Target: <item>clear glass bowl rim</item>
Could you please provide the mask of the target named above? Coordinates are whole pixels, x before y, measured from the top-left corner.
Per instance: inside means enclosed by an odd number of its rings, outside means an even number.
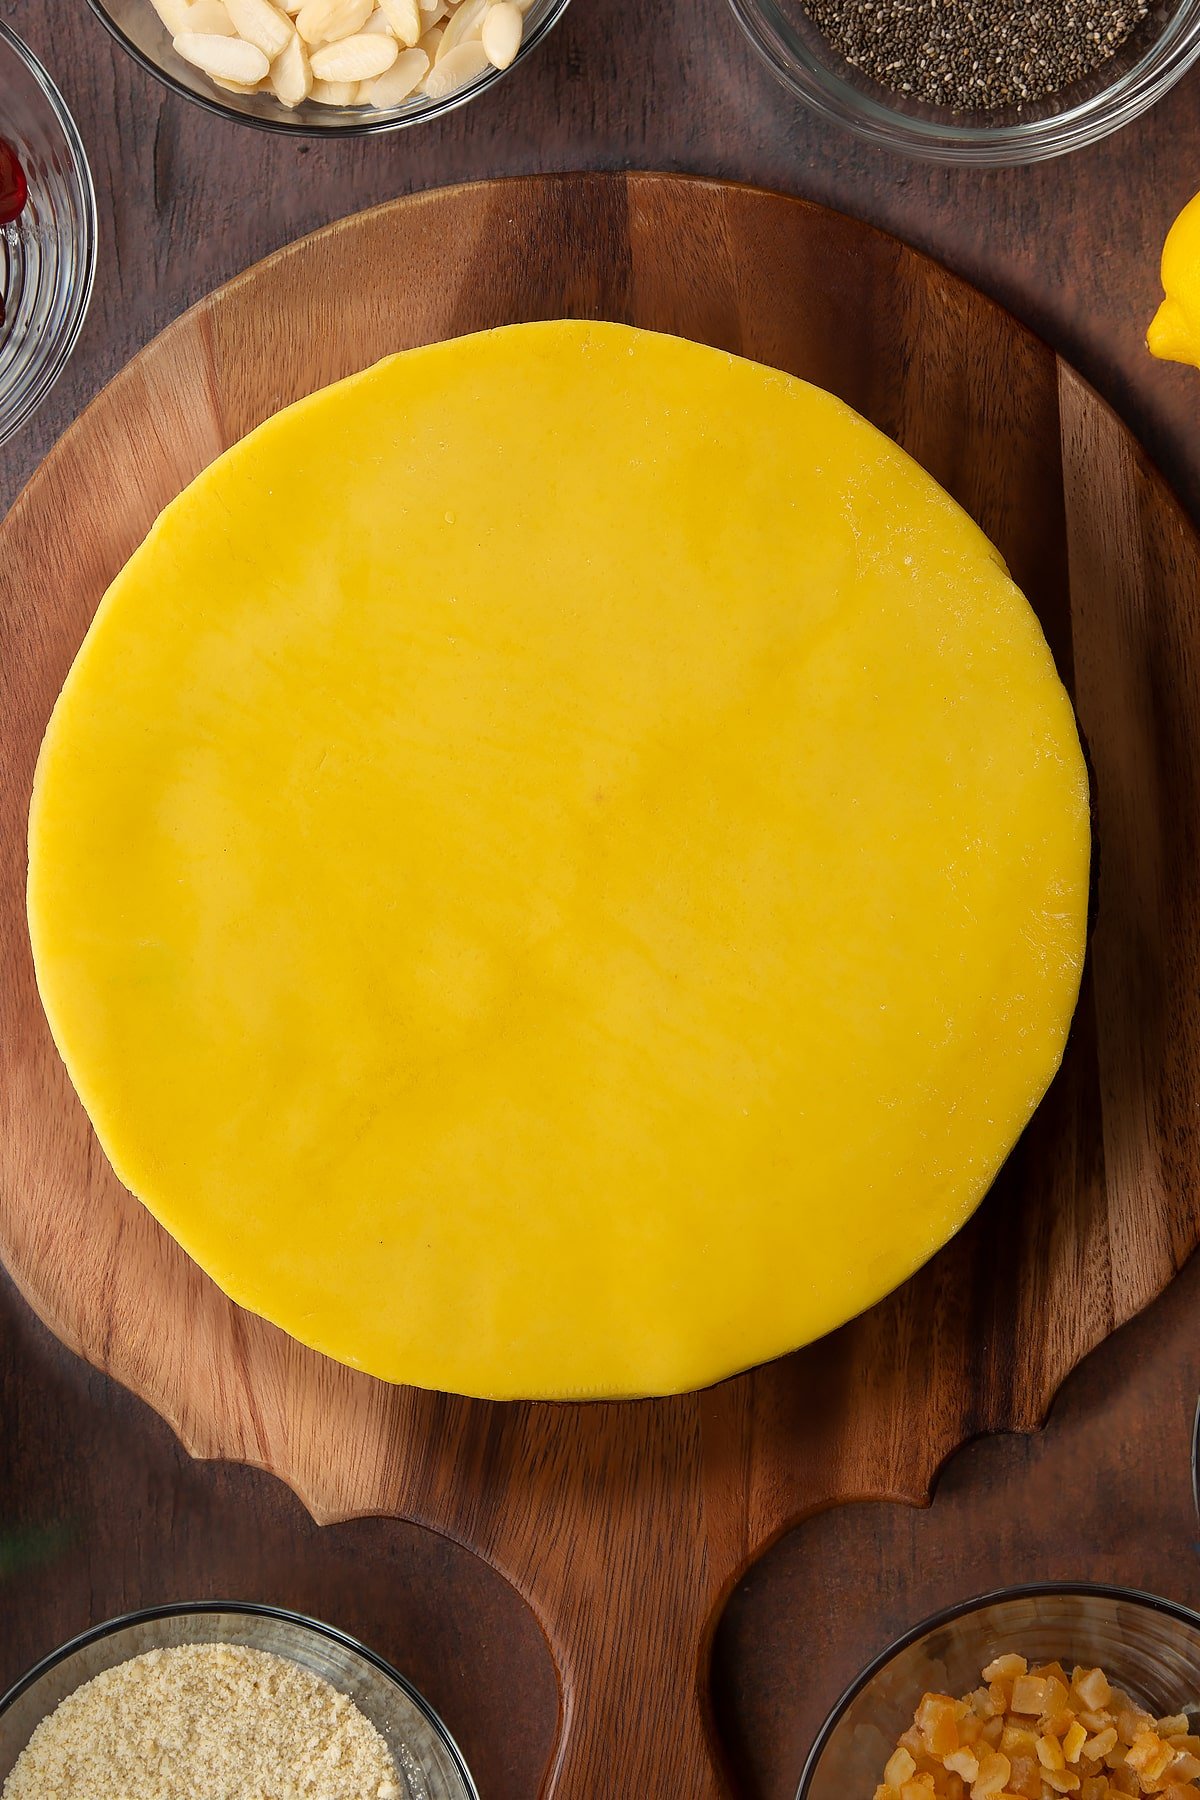
[[[271,1619],[296,1627],[332,1642],[368,1664],[399,1688],[423,1715],[440,1738],[471,1800],[479,1800],[478,1791],[457,1743],[436,1710],[404,1676],[376,1652],[338,1628],[298,1612],[264,1603],[207,1600],[147,1607],[107,1620],[81,1633],[45,1656],[0,1697],[0,1718],[43,1677],[80,1650],[127,1629],[160,1620],[221,1615]]]
[[[1200,56],[1200,0],[1181,0],[1164,27],[1136,62],[1097,93],[1050,116],[1000,125],[962,124],[902,112],[854,88],[834,72],[797,59],[779,42],[769,19],[776,10],[775,0],[728,0],[742,32],[776,78],[797,99],[824,118],[887,150],[938,163],[984,167],[1017,166],[1060,156],[1095,143],[1137,118],[1151,107],[1190,70]]]
[[[93,293],[97,269],[99,225],[95,188],[88,157],[74,117],[46,68],[10,25],[0,18],[0,46],[9,48],[23,64],[46,100],[65,141],[79,187],[80,211],[78,242],[72,253],[79,256],[69,324],[56,348],[54,356],[39,373],[35,386],[31,388],[20,411],[0,431],[0,446],[10,440],[30,419],[51,391],[73,353],[87,317]]]
[[[297,120],[280,107],[278,116],[259,117],[233,108],[216,96],[194,92],[134,43],[111,16],[104,0],[86,0],[90,8],[119,46],[146,72],[184,100],[213,115],[236,124],[285,135],[314,138],[331,136],[364,137],[416,126],[440,118],[488,92],[526,59],[560,20],[571,0],[552,0],[544,17],[523,40],[515,61],[506,69],[490,69],[483,77],[418,110],[365,116],[357,109],[328,108],[328,123]]]
[[[950,1605],[912,1626],[876,1655],[848,1685],[830,1711],[805,1759],[795,1799],[804,1800],[823,1752],[849,1706],[868,1685],[898,1655],[925,1636],[975,1612],[1006,1602],[1043,1597],[1087,1597],[1101,1601],[1137,1606],[1169,1617],[1192,1628],[1200,1637],[1200,1614],[1183,1604],[1141,1590],[1101,1583],[1073,1582],[1041,1582],[1001,1587]]]

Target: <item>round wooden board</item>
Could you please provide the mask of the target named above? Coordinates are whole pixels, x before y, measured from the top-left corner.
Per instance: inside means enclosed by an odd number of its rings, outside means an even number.
[[[419,1521],[471,1547],[511,1578],[542,1619],[561,1672],[562,1732],[544,1792],[568,1800],[622,1792],[705,1800],[723,1790],[707,1725],[706,1670],[713,1623],[735,1577],[767,1542],[813,1509],[852,1497],[924,1498],[940,1461],[974,1432],[1034,1427],[1077,1359],[1157,1294],[1200,1238],[1195,1006],[1200,676],[1193,639],[1200,550],[1191,527],[1118,420],[1052,352],[986,298],[898,242],[804,202],[716,183],[639,175],[546,177],[428,194],[349,219],[283,251],[195,307],[144,350],[63,438],[0,527],[0,685],[6,726],[2,799],[0,1253],[28,1301],[63,1339],[157,1407],[195,1456],[237,1458],[276,1471],[321,1519],[384,1513]],[[280,406],[400,348],[507,321],[567,315],[610,318],[687,335],[785,368],[834,390],[913,452],[996,540],[1038,611],[1078,708],[1093,765],[1100,851],[1097,920],[1081,1005],[1063,1070],[985,1205],[955,1241],[898,1294],[820,1345],[694,1397],[617,1405],[491,1405],[387,1386],[322,1359],[230,1304],[113,1178],[57,1058],[37,998],[24,921],[25,819],[36,753],[54,697],[103,590],[165,503],[213,457]]]

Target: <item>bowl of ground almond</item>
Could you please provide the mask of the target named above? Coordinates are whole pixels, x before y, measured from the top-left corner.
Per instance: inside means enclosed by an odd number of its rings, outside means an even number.
[[[1000,166],[1042,161],[1088,145],[1132,121],[1164,95],[1200,57],[1200,0],[973,0],[973,4],[946,4],[946,0],[729,0],[735,15],[756,49],[795,96],[828,119],[888,149],[938,162]]]
[[[66,1645],[34,1669],[0,1702],[0,1796],[7,1800],[191,1800],[217,1795],[227,1800],[479,1800],[466,1765],[444,1725],[410,1685],[381,1659],[332,1627],[269,1607],[203,1603],[182,1607],[153,1609],[105,1624]]]
[[[797,1800],[844,1800],[848,1794],[881,1800],[1200,1800],[1200,1615],[1174,1603],[1137,1592],[1080,1585],[1013,1589],[964,1603],[919,1626],[870,1665],[838,1703],[810,1752]]]

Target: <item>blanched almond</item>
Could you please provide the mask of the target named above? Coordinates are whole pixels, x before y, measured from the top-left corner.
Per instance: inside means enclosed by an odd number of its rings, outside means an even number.
[[[463,43],[480,37],[488,0],[462,0],[447,21],[439,54],[439,60]]]
[[[486,11],[482,26],[481,41],[489,59],[496,68],[504,70],[511,66],[520,49],[523,29],[522,15],[509,0],[500,0]]]
[[[318,104],[341,107],[356,105],[359,86],[358,82],[333,82],[314,79],[309,96],[311,101]]]
[[[401,51],[391,68],[373,82],[366,85],[366,90],[362,97],[366,103],[381,109],[399,105],[413,94],[430,68],[429,57],[418,47]]]
[[[223,0],[238,35],[261,50],[271,63],[284,51],[294,35],[294,29],[287,18],[268,0]]]
[[[191,9],[189,0],[151,0],[160,19],[172,37],[193,28],[190,16]]]
[[[440,45],[437,61],[424,80],[424,92],[431,98],[438,99],[443,98],[474,80],[492,66],[480,42],[476,40],[459,44],[446,53]]]
[[[314,47],[359,33],[374,9],[373,0],[306,0],[296,18],[297,28],[307,44]]]
[[[237,37],[211,35],[187,31],[173,39],[175,51],[185,60],[209,75],[252,87],[269,72],[269,60],[259,48]]]
[[[288,46],[272,65],[270,76],[272,90],[280,103],[292,109],[309,97],[313,82],[311,67],[306,48],[298,33],[293,30]]]
[[[368,19],[362,29],[362,34],[373,35],[393,35],[391,27],[381,8],[377,7]]]
[[[235,35],[235,28],[222,0],[192,0],[186,31],[210,35]]]
[[[425,29],[417,0],[379,0],[379,5],[398,41],[405,47],[415,47]]]
[[[374,79],[390,68],[397,58],[398,48],[395,39],[386,35],[361,33],[315,49],[310,58],[314,79],[335,82],[358,82]]]

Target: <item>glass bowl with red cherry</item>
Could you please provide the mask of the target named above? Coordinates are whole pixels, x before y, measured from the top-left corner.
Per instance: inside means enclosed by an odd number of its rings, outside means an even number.
[[[59,377],[77,341],[87,310],[94,280],[97,229],[95,197],[87,159],[73,119],[49,74],[10,28],[0,20],[0,445],[26,422]]]

